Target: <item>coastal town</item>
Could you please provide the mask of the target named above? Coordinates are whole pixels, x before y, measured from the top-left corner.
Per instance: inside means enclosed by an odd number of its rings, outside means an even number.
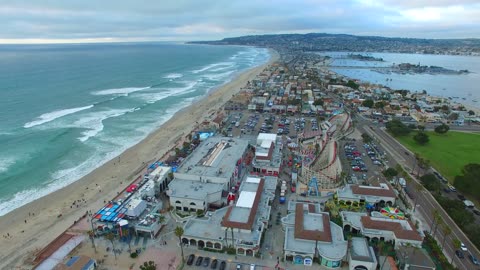
[[[183,134],[163,156],[145,163],[127,178],[118,180],[117,186],[122,189],[114,197],[105,198],[101,208],[93,209],[82,199],[74,201],[69,207],[83,212],[65,231],[43,246],[34,247],[27,256],[9,264],[10,269],[147,269],[149,262],[157,265],[157,269],[305,269],[311,267],[318,269],[472,269],[478,265],[479,251],[461,231],[438,203],[419,182],[419,175],[433,170],[446,196],[451,196],[455,188],[437,171],[426,164],[420,165],[413,152],[402,146],[389,136],[390,123],[396,123],[404,129],[417,130],[433,130],[444,124],[451,130],[480,132],[479,111],[446,97],[432,96],[425,92],[412,92],[359,81],[336,74],[323,65],[324,57],[318,54],[300,53],[280,49],[278,61],[272,62],[242,87],[236,89],[219,109],[211,112],[188,133]],[[475,216],[475,222],[480,223],[478,205],[463,197],[464,203]],[[462,246],[446,240],[443,224],[448,224]],[[55,219],[63,220],[62,212],[57,212]],[[100,187],[90,187],[101,193]],[[120,157],[111,162],[121,163]]]

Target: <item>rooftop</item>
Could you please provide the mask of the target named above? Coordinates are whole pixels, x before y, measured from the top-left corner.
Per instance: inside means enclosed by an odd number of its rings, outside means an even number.
[[[359,237],[352,237],[350,243],[350,256],[351,256],[353,260],[369,262],[375,262],[376,260],[375,254],[372,247],[369,246],[367,241],[365,238]]]
[[[381,183],[381,186],[374,186],[352,185],[347,185],[337,191],[338,196],[340,200],[344,198],[351,199],[356,199],[358,200],[363,199],[368,202],[377,202],[381,198],[391,198],[395,201],[396,196],[395,192],[385,183]]]
[[[246,140],[236,138],[216,137],[210,137],[201,143],[189,157],[187,157],[182,165],[175,174],[175,178],[186,179],[192,179],[192,175],[199,181],[201,177],[207,180],[210,178],[224,178],[229,179],[234,172],[236,163],[247,149],[249,142]]]
[[[195,199],[199,200],[203,200],[210,194],[220,192],[224,189],[224,184],[214,183],[203,183],[198,181],[194,181],[178,179],[174,179],[169,185],[169,196]]]
[[[284,249],[295,252],[310,253],[315,253],[315,247],[317,247],[318,251],[322,257],[325,257],[331,260],[339,260],[343,258],[347,251],[347,241],[344,240],[343,229],[336,224],[330,221],[328,213],[315,213],[315,204],[308,204],[306,207],[309,210],[304,210],[306,203],[297,203],[295,214],[288,215],[281,220],[285,226],[285,240]],[[294,225],[291,223],[294,217]]]
[[[363,216],[361,219],[362,224],[365,229],[378,230],[388,231],[392,231],[398,239],[405,239],[412,240],[421,241],[424,239],[420,235],[411,221],[394,219],[373,217],[367,216]]]

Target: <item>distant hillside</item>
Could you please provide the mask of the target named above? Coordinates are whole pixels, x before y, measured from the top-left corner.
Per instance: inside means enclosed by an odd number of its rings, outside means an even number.
[[[290,34],[268,35],[254,35],[230,38],[226,38],[218,41],[199,41],[190,43],[203,44],[228,45],[245,45],[267,47],[279,49],[285,49],[297,51],[351,51],[374,52],[395,52],[414,53],[437,54],[445,54],[480,55],[480,39],[428,39],[406,38],[392,38],[373,36],[360,36],[341,34],[309,33],[311,34]]]

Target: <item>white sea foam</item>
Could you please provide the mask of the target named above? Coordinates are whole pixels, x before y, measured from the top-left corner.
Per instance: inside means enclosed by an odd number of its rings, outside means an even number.
[[[2,216],[13,210],[26,204],[49,194],[70,184],[89,173],[91,171],[97,168],[120,153],[125,148],[118,148],[118,150],[110,152],[107,156],[93,155],[85,161],[74,167],[58,171],[52,174],[52,181],[44,186],[40,189],[28,189],[14,194],[13,198],[8,198],[5,200],[0,200],[0,216]]]
[[[43,124],[54,120],[58,118],[78,112],[92,108],[95,105],[89,105],[89,106],[59,110],[43,114],[36,118],[36,120],[29,122],[24,125],[24,128],[29,128]]]
[[[208,73],[201,76],[209,80],[218,81],[226,78],[230,75],[236,71],[234,70],[230,70],[232,71],[229,71],[221,73]]]
[[[212,68],[220,66],[230,66],[236,64],[233,62],[218,62],[220,63],[216,63],[208,65],[202,68],[197,70],[194,70],[191,72],[195,74],[206,71]]]
[[[162,78],[169,79],[175,79],[183,77],[183,74],[177,73],[171,73],[167,75]]]
[[[139,91],[145,90],[151,88],[149,87],[129,87],[125,88],[122,88],[108,89],[96,91],[91,93],[91,94],[96,95],[119,95],[128,96],[128,94]]]
[[[1,157],[0,155],[0,173],[3,173],[9,170],[10,167],[14,164],[15,164],[16,160],[15,158],[9,157]]]
[[[138,110],[138,108],[134,108],[130,109],[117,109],[97,112],[89,114],[85,116],[74,122],[72,126],[82,128],[88,129],[80,134],[84,135],[78,138],[81,142],[85,142],[90,138],[95,136],[99,133],[104,129],[103,121],[107,119],[117,117],[133,111]]]

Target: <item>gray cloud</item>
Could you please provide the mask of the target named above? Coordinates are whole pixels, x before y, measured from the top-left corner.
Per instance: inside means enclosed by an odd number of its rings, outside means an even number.
[[[0,3],[0,41],[10,39],[98,39],[111,38],[115,40],[175,40],[214,39],[249,34],[309,32],[345,33],[390,36],[441,38],[470,37],[480,37],[478,29],[480,22],[480,5],[475,1],[464,0],[408,1],[385,0],[381,1],[369,0],[316,0],[295,1],[291,0],[267,1],[219,1],[211,0],[189,1],[184,0],[168,1],[123,1],[105,0],[101,1],[59,0],[41,1],[29,0],[17,1],[5,0]]]

